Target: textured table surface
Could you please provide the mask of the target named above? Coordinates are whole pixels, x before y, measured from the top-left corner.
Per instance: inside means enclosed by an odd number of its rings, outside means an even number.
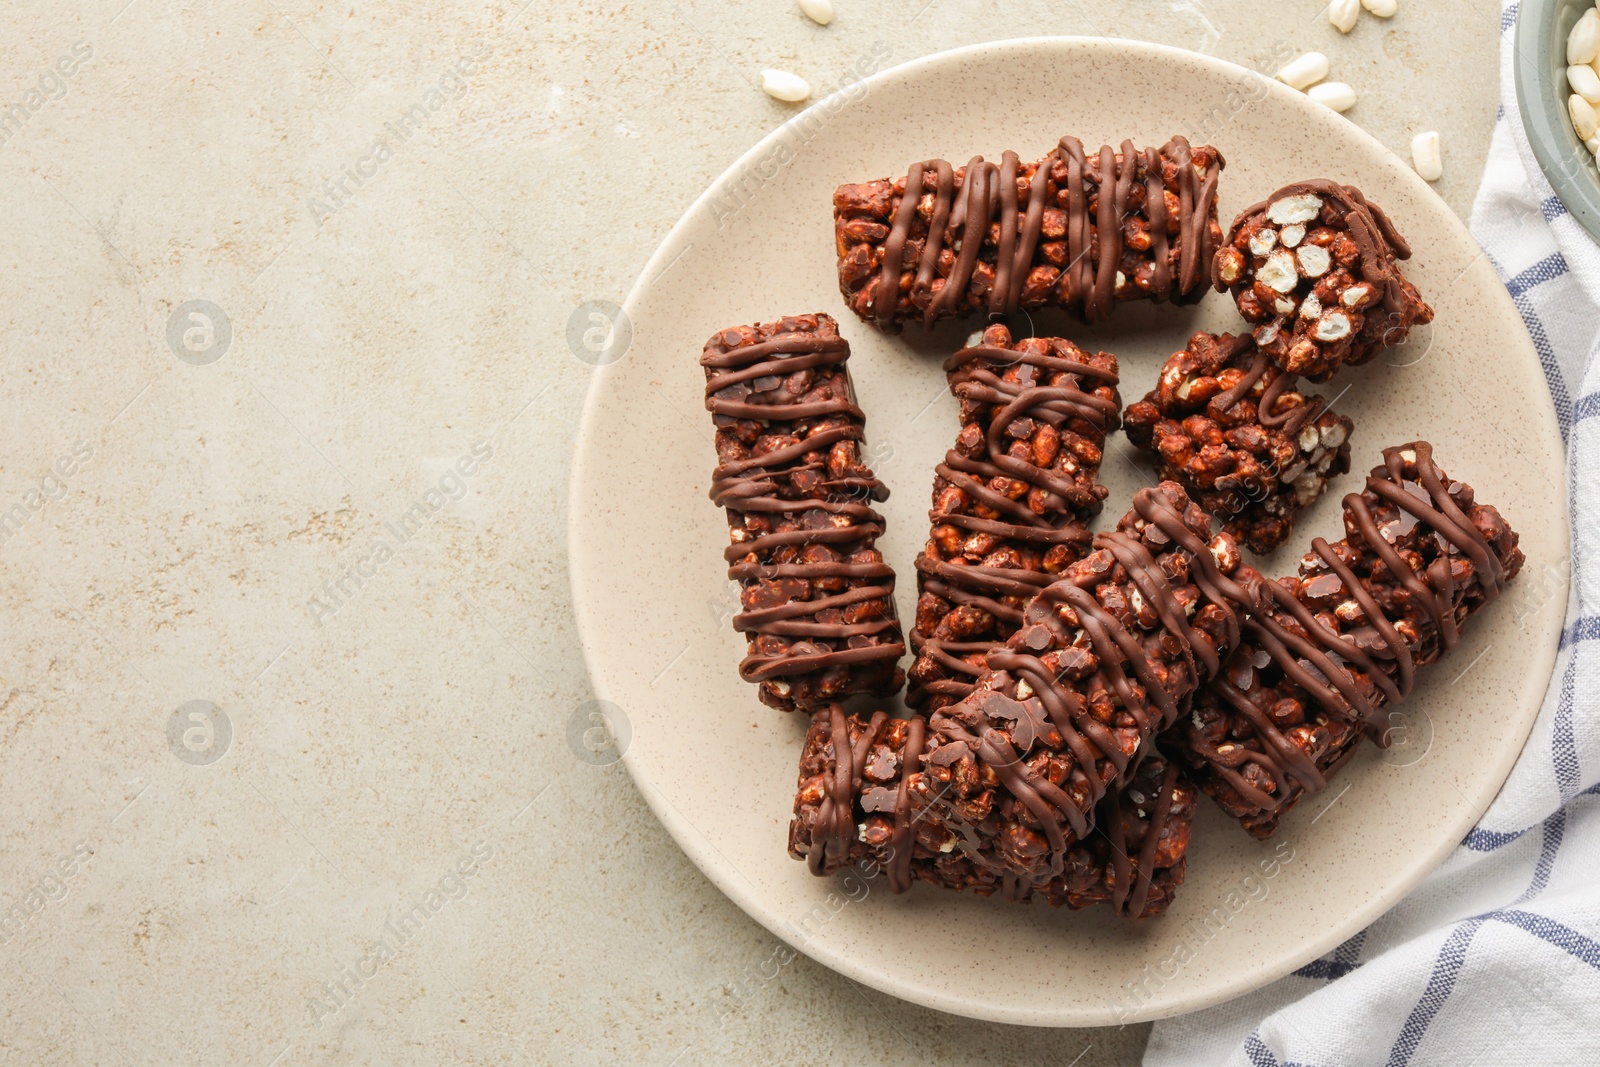
[[[851,72],[984,40],[1049,33],[1142,37],[1261,67],[1283,48],[1322,50],[1361,97],[1349,116],[1406,158],[1414,132],[1442,130],[1446,173],[1437,190],[1461,214],[1469,209],[1494,117],[1498,8],[1485,0],[1412,1],[1341,38],[1315,0],[978,3],[974,0],[839,0],[832,26],[813,26],[791,3],[461,4],[322,5],[306,0],[190,4],[159,0],[10,4],[0,50],[0,177],[6,192],[0,440],[0,951],[11,979],[0,1010],[4,1062],[246,1065],[630,1062],[1126,1063],[1137,1059],[1148,1028],[1054,1032],[973,1023],[901,1003],[789,954],[705,881],[652,818],[620,764],[584,744],[586,691],[565,573],[566,488],[574,430],[588,379],[586,301],[620,301],[654,247],[697,194],[747,147],[796,111],[756,88],[761,67],[788,68],[827,88]],[[650,530],[618,531],[618,551]]]

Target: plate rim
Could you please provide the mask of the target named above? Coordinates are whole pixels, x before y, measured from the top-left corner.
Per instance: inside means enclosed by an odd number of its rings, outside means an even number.
[[[1252,973],[1163,1001],[1159,996],[1132,1012],[1119,1013],[1109,1001],[1069,1004],[1049,1011],[972,1001],[882,971],[814,939],[797,939],[777,916],[769,916],[752,883],[723,871],[724,856],[663,795],[630,745],[619,757],[653,814],[699,871],[750,918],[784,943],[834,971],[894,997],[954,1015],[1003,1024],[1058,1028],[1105,1026],[1157,1020],[1207,1008],[1261,989],[1332,950],[1355,930],[1365,929],[1407,896],[1445,861],[1493,802],[1528,742],[1544,699],[1540,698],[1528,719],[1519,745],[1501,756],[1486,796],[1469,799],[1465,814],[1409,877],[1398,880],[1345,913],[1349,918],[1269,969],[1267,977]],[[875,73],[834,92],[788,118],[731,161],[685,209],[650,255],[620,307],[629,322],[668,258],[703,207],[807,115],[843,97],[878,84],[979,55],[1034,48],[1089,49],[1134,60],[1177,60],[1210,68],[1218,75],[1249,78],[1283,100],[1296,100],[1313,116],[1321,106],[1264,74],[1228,60],[1168,45],[1131,39],[1073,35],[1052,35],[985,41],[920,56]],[[581,653],[594,698],[612,700],[597,669],[599,617],[592,602],[587,609],[581,589],[588,566],[575,550],[588,513],[574,505],[583,491],[594,434],[594,417],[611,376],[621,372],[621,360],[594,368],[579,416],[568,488],[568,577]],[[1356,139],[1392,161],[1414,188],[1437,201],[1459,232],[1476,244],[1465,222],[1396,154],[1366,130],[1345,119]],[[1538,675],[1552,674],[1565,612],[1544,623],[1548,633],[1530,633]],[[1537,364],[1537,352],[1508,293],[1496,275],[1493,298],[1517,325],[1525,357]],[[1561,440],[1553,401],[1539,408],[1547,434]],[[1570,566],[1549,599],[1564,606],[1570,586]],[[1570,523],[1561,523],[1557,548],[1570,560]],[[1565,477],[1558,490],[1564,506],[1569,494]],[[1479,260],[1466,269],[1490,270]]]

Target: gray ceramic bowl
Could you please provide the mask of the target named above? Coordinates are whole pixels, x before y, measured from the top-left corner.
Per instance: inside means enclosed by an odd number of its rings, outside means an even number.
[[[1517,17],[1514,46],[1514,76],[1520,113],[1534,154],[1542,170],[1568,211],[1593,236],[1600,240],[1600,175],[1593,157],[1578,138],[1568,115],[1566,102],[1570,94],[1565,75],[1566,38],[1581,15],[1593,5],[1587,0],[1522,0]]]

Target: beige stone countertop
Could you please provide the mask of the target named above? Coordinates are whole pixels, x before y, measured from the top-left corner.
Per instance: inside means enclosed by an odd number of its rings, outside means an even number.
[[[1437,191],[1461,214],[1470,207],[1495,113],[1498,7],[1487,0],[1405,0],[1397,17],[1337,34],[1315,0],[1056,1],[838,0],[832,26],[814,26],[791,2],[377,3],[22,0],[8,6],[0,48],[0,177],[5,193],[0,396],[0,958],[9,977],[0,1010],[3,1062],[168,1065],[660,1063],[1127,1063],[1138,1059],[1148,1028],[1055,1032],[970,1022],[902,1003],[786,953],[694,869],[651,815],[622,768],[578,744],[586,691],[566,576],[566,492],[575,425],[592,368],[568,344],[569,319],[588,300],[620,301],[671,224],[731,161],[796,111],[756,87],[760,68],[787,68],[826,88],[886,46],[893,63],[984,40],[1052,33],[1141,37],[1261,67],[1280,46],[1325,52],[1361,97],[1349,116],[1407,159],[1414,132],[1442,130],[1446,171]],[[617,448],[649,450],[619,427]]]

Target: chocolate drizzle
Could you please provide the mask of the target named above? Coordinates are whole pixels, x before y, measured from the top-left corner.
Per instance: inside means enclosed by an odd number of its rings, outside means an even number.
[[[963,429],[957,444],[935,468],[933,538],[917,559],[920,600],[911,642],[916,657],[908,700],[912,707],[943,706],[965,697],[983,671],[982,654],[1008,638],[1021,625],[1023,604],[1090,548],[1091,535],[1083,522],[1098,512],[1106,491],[1095,478],[1104,438],[1119,422],[1115,360],[1103,353],[1092,357],[1062,339],[1026,339],[1012,346],[1005,327],[990,326],[982,343],[962,349],[944,364],[952,392],[962,403]],[[941,547],[940,538],[959,538],[962,546],[981,545],[974,553],[960,546]]]
[[[852,745],[845,712],[837,703],[815,714],[828,717],[834,757],[832,771],[825,780],[825,791],[818,808],[811,848],[806,860],[812,873],[820,875],[847,863],[856,838],[855,799],[860,792],[867,756],[888,715],[880,710],[874,714],[862,735]]]
[[[892,859],[888,869],[888,877],[892,893],[903,893],[909,889],[911,880],[911,865],[914,836],[909,788],[914,775],[919,772],[926,735],[926,722],[920,717],[913,717],[910,721],[906,743],[903,749],[901,775],[896,792],[894,807],[894,828],[890,841]]]
[[[855,213],[875,201],[875,184],[842,187],[834,198],[839,229],[841,287],[854,309],[883,329],[892,329],[907,318],[919,317],[925,322],[982,309],[995,316],[1052,303],[1075,311],[1090,323],[1105,319],[1117,300],[1139,298],[1186,303],[1200,297],[1221,232],[1215,221],[1216,190],[1223,160],[1213,147],[1195,149],[1180,135],[1160,149],[1102,146],[1091,159],[1078,139],[1068,135],[1043,159],[1025,166],[1008,150],[997,164],[977,155],[959,170],[940,158],[911,164],[899,194],[878,208],[883,214]],[[854,249],[862,239],[881,242],[875,274],[866,275]]]
[[[1295,383],[1295,376],[1276,371],[1266,385],[1258,402],[1257,420],[1265,427],[1281,428],[1287,434],[1294,435],[1308,422],[1314,422],[1327,408],[1326,400],[1319,396],[1311,396],[1306,403],[1290,407],[1281,414],[1276,411],[1280,399]],[[1273,365],[1263,352],[1256,351],[1248,368],[1236,383],[1213,402],[1225,412],[1247,396]],[[1230,354],[1254,348],[1254,341],[1248,334],[1231,338]]]
[[[1101,820],[1105,826],[1113,861],[1115,894],[1112,904],[1119,912],[1136,916],[1144,913],[1151,889],[1155,870],[1155,854],[1165,831],[1173,806],[1179,770],[1176,763],[1168,762],[1165,766],[1136,864],[1131,861],[1127,853],[1123,813],[1118,809],[1123,797],[1114,795],[1107,803],[1108,812]]]
[[[916,824],[925,812],[917,812],[910,789],[922,769],[926,739],[926,720],[920,716],[898,721],[879,711],[866,720],[848,714],[837,704],[815,712],[802,754],[800,788],[790,835],[790,853],[805,860],[812,874],[829,875],[869,856],[884,869],[892,892],[905,893],[918,876]],[[926,868],[932,858],[924,851],[920,867]],[[871,869],[863,863],[862,872],[870,875]]]
[[[1371,472],[1364,492],[1344,498],[1347,537],[1336,545],[1318,537],[1302,565],[1302,580],[1271,584],[1274,607],[1247,622],[1249,638],[1209,692],[1248,724],[1260,746],[1243,745],[1230,730],[1227,743],[1208,740],[1199,721],[1182,731],[1181,744],[1252,809],[1246,826],[1275,828],[1275,817],[1304,791],[1319,792],[1347,753],[1341,740],[1365,734],[1385,747],[1389,740],[1378,715],[1385,704],[1401,702],[1411,693],[1417,668],[1455,647],[1461,618],[1497,597],[1522,561],[1514,537],[1492,509],[1476,508],[1470,518],[1457,498],[1472,506],[1470,488],[1447,481],[1424,441],[1384,451],[1384,464]],[[1322,709],[1319,720],[1337,743],[1325,746],[1298,743],[1271,717],[1272,705],[1287,698]],[[1343,595],[1359,609],[1358,622],[1340,632],[1316,616],[1316,600]],[[1430,550],[1431,560],[1408,547],[1410,562],[1396,545],[1402,542]],[[1283,682],[1270,686],[1260,672],[1273,667]],[[1358,574],[1351,561],[1370,561],[1370,574]],[[1265,779],[1244,773],[1252,763],[1267,773]],[[1373,508],[1393,508],[1381,524]],[[1493,545],[1484,528],[1496,533]]]
[[[1014,900],[1061,877],[1068,848],[1094,830],[1096,808],[1124,787],[1148,752],[1150,738],[1177,719],[1200,683],[1216,674],[1221,658],[1238,643],[1244,615],[1263,605],[1260,576],[1240,563],[1229,541],[1219,551],[1233,553],[1234,575],[1225,574],[1209,545],[1194,531],[1195,511],[1175,484],[1136,493],[1133,510],[1116,531],[1095,536],[1094,547],[1116,561],[1137,597],[1156,615],[1137,632],[1107,601],[1121,590],[1103,591],[1109,566],[1083,569],[1089,558],[1039,593],[1026,609],[1023,626],[1006,645],[988,653],[989,672],[966,700],[931,715],[930,727],[944,743],[967,751],[993,773],[1020,807],[1015,816],[1044,834],[1042,842],[997,853],[962,846],[971,861],[996,875]],[[1062,777],[1040,773],[1036,757],[1040,748],[1054,752],[1076,769]],[[1142,866],[1119,906],[1144,901],[1152,871]],[[1185,573],[1195,595],[1177,596],[1173,575]],[[1208,608],[1204,630],[1189,614],[1190,605]],[[1102,699],[1110,697],[1122,718],[1108,717]],[[1158,804],[1151,833],[1160,838],[1162,810]],[[1074,666],[1093,663],[1087,676]]]
[[[753,635],[739,674],[748,681],[762,683],[762,700],[783,708],[815,706],[849,692],[893,693],[901,683],[896,663],[905,650],[893,604],[893,572],[873,546],[883,530],[883,518],[867,502],[885,500],[889,491],[858,458],[865,417],[852,398],[844,368],[850,350],[830,317],[801,316],[768,325],[723,331],[711,339],[700,362],[706,369],[705,403],[718,424],[718,463],[709,496],[728,511],[732,543],[724,552],[730,578],[745,585],[744,609],[732,619],[735,630]]]

